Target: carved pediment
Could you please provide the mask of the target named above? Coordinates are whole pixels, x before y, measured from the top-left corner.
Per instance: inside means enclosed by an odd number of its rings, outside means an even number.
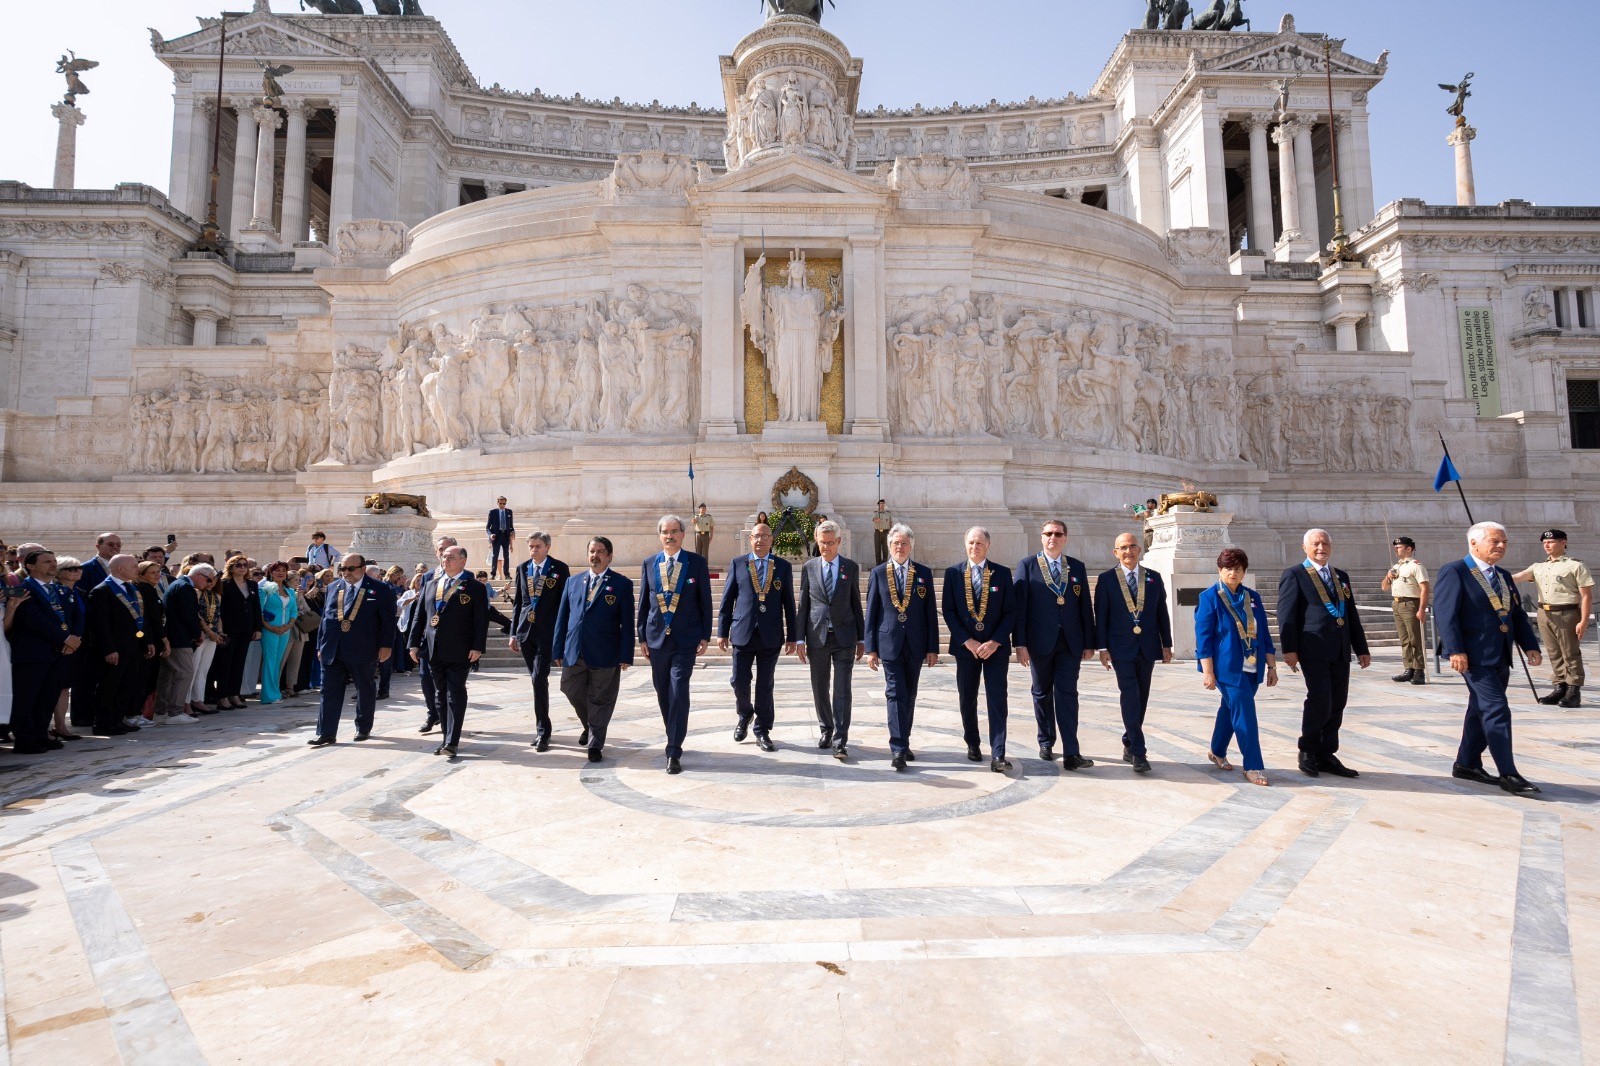
[[[343,43],[269,14],[255,13],[243,19],[231,21],[228,26],[227,51],[229,57],[285,58],[283,57],[346,59],[361,57]],[[175,57],[197,55],[216,56],[220,20],[204,19],[205,27],[196,33],[162,42],[154,47],[158,55]]]
[[[1323,42],[1287,31],[1264,41],[1256,40],[1239,49],[1196,63],[1196,70],[1203,72],[1255,73],[1276,75],[1300,73],[1324,73],[1327,69]],[[1386,57],[1376,64],[1344,52],[1341,41],[1333,41],[1332,66],[1334,75],[1381,76],[1386,66]]]
[[[704,196],[708,194],[751,193],[806,195],[860,195],[885,196],[888,190],[885,182],[860,176],[814,159],[801,152],[794,152],[758,162],[710,181],[703,181],[690,192],[692,196]]]

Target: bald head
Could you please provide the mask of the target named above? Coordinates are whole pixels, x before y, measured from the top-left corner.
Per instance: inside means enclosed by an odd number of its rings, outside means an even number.
[[[130,582],[136,579],[138,561],[132,554],[119,554],[112,557],[107,565],[108,573],[119,581]]]

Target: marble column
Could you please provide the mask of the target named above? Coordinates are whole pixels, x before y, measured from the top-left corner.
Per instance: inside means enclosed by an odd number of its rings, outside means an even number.
[[[703,239],[702,330],[702,355],[700,363],[700,416],[699,435],[703,438],[733,436],[741,432],[744,418],[744,359],[743,330],[739,320],[738,297],[742,289],[743,272],[740,239],[736,233],[711,233]]]
[[[354,218],[357,175],[357,151],[359,140],[360,111],[354,100],[341,100],[331,105],[336,115],[332,182],[330,198],[328,243],[331,247],[340,226]]]
[[[200,138],[196,127],[200,125],[199,103],[187,84],[180,84],[174,96],[173,123],[170,153],[170,164],[167,194],[172,206],[194,218],[191,202],[193,191],[193,158]]]
[[[848,292],[846,328],[850,329],[849,360],[846,382],[846,431],[852,435],[888,441],[889,433],[887,369],[884,362],[884,300],[882,288],[883,256],[883,239],[876,234],[850,236],[844,265]]]
[[[187,161],[189,174],[189,195],[186,202],[179,203],[179,208],[198,221],[205,221],[211,194],[210,181],[211,160],[215,133],[216,109],[215,101],[209,97],[194,100],[190,140],[190,155]]]
[[[1565,306],[1564,312],[1565,328],[1568,332],[1580,328],[1579,299],[1579,291],[1574,287],[1568,287],[1558,291],[1558,298],[1564,302]]]
[[[1337,208],[1343,216],[1346,234],[1353,232],[1365,221],[1357,221],[1354,209],[1357,198],[1352,182],[1356,168],[1352,139],[1352,124],[1348,115],[1339,115],[1333,121],[1333,128],[1337,134],[1339,194]]]
[[[285,101],[287,124],[284,183],[281,219],[281,238],[289,244],[306,240],[306,194],[308,179],[308,165],[306,144],[308,113],[309,107],[303,99],[293,98]]]
[[[1227,120],[1215,110],[1215,105],[1207,103],[1202,105],[1202,124],[1207,213],[1205,225],[1226,235],[1230,231],[1225,166],[1223,128]]]
[[[1136,205],[1135,219],[1158,234],[1165,233],[1168,227],[1163,172],[1160,155],[1159,138],[1152,129],[1142,128],[1135,131],[1137,146],[1131,159],[1130,181]]]
[[[211,312],[199,311],[193,312],[194,320],[193,345],[197,347],[214,347],[217,343],[219,316]]]
[[[255,119],[251,113],[251,101],[236,99],[230,102],[237,115],[237,124],[230,215],[228,225],[229,234],[235,241],[251,219],[254,195],[255,161],[258,137]]]
[[[1301,236],[1310,242],[1314,252],[1319,252],[1324,245],[1324,238],[1320,231],[1320,221],[1315,174],[1315,159],[1312,146],[1312,128],[1315,123],[1315,116],[1308,116],[1298,125],[1295,136],[1295,171],[1297,178]]]
[[[250,229],[273,230],[274,209],[276,200],[275,169],[276,160],[275,149],[276,132],[283,124],[283,117],[273,107],[259,106],[251,112],[258,130],[253,206]]]
[[[1375,217],[1376,208],[1365,92],[1357,92],[1352,97],[1353,105],[1349,114],[1352,157],[1352,174],[1349,179],[1353,192],[1353,204],[1347,207],[1347,226],[1352,230],[1364,225]]]
[[[60,189],[75,189],[76,129],[86,122],[86,116],[72,103],[62,102],[53,106],[51,114],[59,121],[58,138],[54,166],[53,187]]]
[[[1252,208],[1252,224],[1250,234],[1250,248],[1269,254],[1275,243],[1272,203],[1270,158],[1268,142],[1268,128],[1271,122],[1271,114],[1253,113],[1248,118],[1250,151],[1250,196]]]
[[[1295,142],[1297,122],[1291,115],[1276,127],[1272,136],[1279,149],[1278,164],[1278,175],[1282,220],[1282,231],[1280,240],[1286,243],[1301,240],[1301,226],[1298,185],[1295,162]]]
[[[1476,128],[1463,124],[1454,128],[1447,138],[1447,143],[1455,148],[1455,169],[1457,206],[1477,206],[1470,142],[1476,137]]]

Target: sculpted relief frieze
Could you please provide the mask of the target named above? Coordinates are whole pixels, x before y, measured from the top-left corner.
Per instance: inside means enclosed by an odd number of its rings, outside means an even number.
[[[324,382],[314,373],[281,366],[262,379],[210,378],[183,369],[148,389],[143,382],[130,401],[131,462],[135,471],[148,474],[287,473],[303,469],[324,457],[328,435]]]
[[[846,159],[848,166],[856,147],[853,136],[854,118],[837,94],[835,78],[791,68],[754,78],[729,119],[728,137],[723,147],[729,168],[737,168],[757,153],[772,149],[795,150],[811,149],[833,160]]]

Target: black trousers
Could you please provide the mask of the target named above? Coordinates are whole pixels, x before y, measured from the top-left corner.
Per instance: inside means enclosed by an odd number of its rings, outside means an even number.
[[[549,676],[552,663],[552,649],[535,639],[520,644],[523,658],[530,675],[534,696],[534,708],[538,733],[548,736],[552,729],[550,714]],[[562,685],[565,692],[564,679]]]
[[[681,758],[690,712],[690,686],[695,664],[695,648],[682,649],[671,643],[650,651],[652,678],[666,734],[665,755],[670,758]]]
[[[441,711],[442,743],[453,748],[459,745],[467,704],[467,679],[472,667],[467,663],[435,663],[431,664],[438,705]]]
[[[438,723],[442,717],[438,694],[432,670],[427,659],[423,658],[420,663],[419,670],[420,684],[427,712],[426,723],[430,725]]]
[[[72,693],[69,705],[69,722],[74,727],[93,728],[99,678],[105,666],[103,661],[85,641],[73,655],[64,657],[62,661],[66,670],[65,687],[70,688]]]
[[[1059,733],[1063,755],[1080,755],[1077,733],[1079,710],[1079,683],[1082,661],[1081,655],[1072,651],[1064,634],[1058,631],[1056,644],[1049,653],[1030,656],[1033,699],[1040,747],[1053,748]]]
[[[1123,743],[1135,756],[1147,756],[1143,725],[1151,691],[1154,661],[1142,655],[1130,660],[1114,660],[1112,665],[1118,682],[1121,714],[1124,726]]]
[[[825,734],[831,734],[835,745],[843,746],[847,743],[852,711],[852,675],[855,662],[856,645],[838,646],[835,641],[825,644],[808,644],[806,651],[816,713],[820,729]]]
[[[590,734],[589,749],[598,750],[603,748],[619,691],[621,671],[620,667],[590,668],[580,658],[577,663],[564,666],[560,679],[560,689],[567,698],[580,722]]]
[[[1470,666],[1463,676],[1469,696],[1456,763],[1464,767],[1482,768],[1484,751],[1489,750],[1499,775],[1518,774],[1513,754],[1511,710],[1506,694],[1510,676],[1510,663],[1503,661],[1495,666]]]
[[[911,730],[914,724],[915,707],[921,672],[926,661],[922,658],[907,657],[901,660],[880,659],[880,666],[884,676],[887,717],[891,755],[903,754],[909,750]]]
[[[107,729],[138,713],[143,701],[142,677],[145,669],[145,661],[141,655],[122,652],[116,665],[106,664],[97,688],[94,730]]]
[[[371,661],[363,662],[351,662],[337,657],[333,663],[324,663],[317,731],[318,736],[335,739],[342,714],[347,685],[354,685],[356,699],[355,722],[357,733],[370,732],[374,725],[375,711],[376,663]]]
[[[981,747],[977,716],[977,699],[980,680],[985,693],[988,731],[992,758],[1003,758],[1005,754],[1007,723],[1007,675],[1010,653],[1002,649],[986,660],[980,660],[964,648],[959,648],[955,654],[958,701],[965,743],[971,748]]]
[[[248,637],[230,637],[227,642],[218,646],[208,678],[208,693],[211,679],[215,679],[217,700],[233,699],[240,696],[247,656],[252,642]]]
[[[10,727],[14,743],[14,750],[20,753],[35,753],[45,750],[54,709],[66,679],[60,658],[50,663],[12,663],[12,707]]]
[[[781,652],[781,646],[768,647],[753,643],[733,646],[733,668],[737,713],[742,720],[754,716],[754,729],[759,734],[766,734],[772,729],[775,719],[774,693],[776,665]],[[752,671],[755,675],[752,695]]]
[[[1348,696],[1351,663],[1348,659],[1328,661],[1302,659],[1298,662],[1306,685],[1306,696],[1303,707],[1302,729],[1298,744],[1300,751],[1319,758],[1334,755],[1339,749],[1339,733]]]

